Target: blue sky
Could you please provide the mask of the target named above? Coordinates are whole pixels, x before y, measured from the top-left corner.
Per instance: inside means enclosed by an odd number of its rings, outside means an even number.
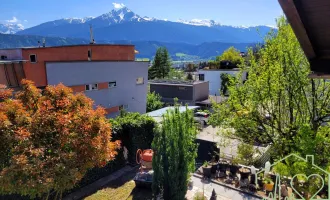
[[[223,24],[236,26],[241,25],[275,25],[275,19],[283,13],[279,5],[277,0],[165,0],[124,0],[120,1],[102,0],[1,0],[0,13],[0,23],[18,23],[22,24],[27,28],[44,22],[62,18],[78,17],[81,18],[88,16],[98,16],[108,12],[114,8],[113,3],[121,4],[125,5],[137,14],[143,16],[154,17],[160,19],[166,19],[174,21],[178,19],[190,20],[193,19],[213,19]]]

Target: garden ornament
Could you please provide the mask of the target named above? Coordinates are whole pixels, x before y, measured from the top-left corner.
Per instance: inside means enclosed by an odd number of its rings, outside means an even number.
[[[256,174],[256,169],[253,165],[250,167],[251,173],[252,174]]]
[[[265,164],[265,173],[264,171],[265,178],[267,176],[270,171],[271,165],[271,164],[268,160]]]

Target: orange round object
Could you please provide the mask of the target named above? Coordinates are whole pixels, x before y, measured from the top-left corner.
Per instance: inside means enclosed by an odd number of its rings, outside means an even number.
[[[145,161],[150,162],[152,161],[153,154],[153,150],[149,149],[148,150],[144,150],[141,155],[141,159]]]

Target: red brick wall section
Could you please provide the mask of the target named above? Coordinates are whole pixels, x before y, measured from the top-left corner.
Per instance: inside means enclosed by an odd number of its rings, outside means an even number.
[[[74,92],[84,92],[85,90],[85,85],[76,85],[74,86],[69,86],[73,91]],[[100,82],[102,83],[98,83],[98,90],[108,89],[108,82]]]
[[[79,85],[77,86],[70,86],[70,87],[73,91],[74,93],[79,92],[84,92],[85,90],[85,85]]]
[[[108,82],[104,82],[102,83],[98,83],[98,88],[99,90],[104,89],[108,89]]]
[[[78,61],[88,61],[88,50],[92,50],[91,57],[91,61],[134,61],[135,59],[134,46],[114,45],[85,45],[83,46],[77,46],[36,48],[24,49],[23,48],[22,53],[23,59],[28,60],[30,59],[30,54],[36,54],[37,59],[37,63],[32,63],[28,62],[24,64],[24,69],[27,79],[34,81],[37,86],[47,86],[47,78],[46,71],[45,62]]]
[[[116,107],[107,108],[105,109],[107,113],[108,114],[112,113],[119,112],[119,106],[114,106]]]

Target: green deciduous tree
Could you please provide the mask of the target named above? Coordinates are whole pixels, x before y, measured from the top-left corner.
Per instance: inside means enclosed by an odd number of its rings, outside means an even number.
[[[274,152],[274,158],[282,157],[292,153],[297,153],[303,155],[310,154],[315,155],[316,164],[323,166],[328,165],[330,156],[329,151],[329,144],[328,134],[330,129],[327,123],[329,119],[330,86],[328,81],[320,79],[309,79],[308,76],[310,72],[309,64],[290,26],[283,17],[278,20],[278,31],[270,33],[265,39],[265,43],[263,48],[259,49],[257,56],[250,51],[250,65],[249,69],[242,68],[241,73],[245,70],[248,70],[249,78],[244,84],[238,79],[235,84],[229,87],[230,95],[228,101],[222,104],[214,104],[214,109],[216,113],[212,115],[210,120],[215,124],[231,127],[235,129],[235,136],[246,142],[250,143],[257,142],[263,144],[272,144]]]
[[[169,74],[165,78],[169,80],[184,80],[185,76],[184,71],[179,69],[176,69],[172,67],[171,66]]]
[[[216,57],[216,61],[228,61],[232,62],[236,66],[241,64],[245,61],[244,60],[240,54],[240,51],[234,48],[235,47],[231,47],[224,51],[222,55]]]
[[[155,93],[156,92],[148,92],[147,95],[147,112],[151,112],[152,111],[157,110],[163,107],[164,103],[162,102],[161,101],[161,97],[160,95]]]
[[[172,65],[170,56],[166,48],[165,47],[161,47],[157,49],[156,54],[151,67],[149,68],[148,75],[149,79],[154,79],[156,78],[163,79],[168,76],[169,73]]]
[[[154,151],[153,164],[154,175],[153,180],[153,192],[155,196],[157,196],[162,193],[164,200],[180,200],[184,199],[187,191],[187,185],[190,172],[193,172],[195,167],[195,159],[197,155],[195,142],[196,136],[196,129],[193,118],[193,113],[189,110],[183,113],[180,113],[178,105],[176,105],[175,108],[163,116],[163,123],[155,135],[152,146]]]
[[[228,87],[234,83],[235,83],[235,77],[229,74],[225,73],[221,73],[220,77],[221,81],[221,85],[220,90],[222,95],[227,95],[228,89]]]

